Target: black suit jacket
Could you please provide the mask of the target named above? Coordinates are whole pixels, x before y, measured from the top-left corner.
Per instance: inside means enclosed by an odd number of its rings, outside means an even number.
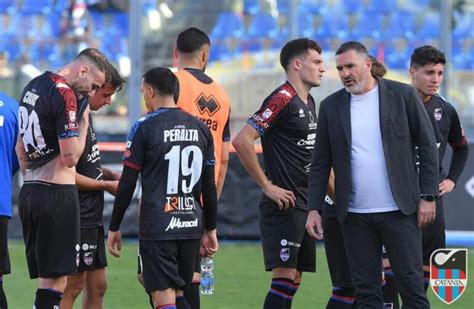
[[[438,195],[438,152],[432,126],[424,107],[414,88],[409,85],[385,79],[377,79],[379,87],[380,124],[382,137],[383,149],[392,193],[395,201],[403,213],[407,215],[416,212],[420,193]],[[344,222],[347,212],[351,188],[351,127],[350,104],[351,95],[344,88],[323,99],[320,107],[315,148],[313,154],[309,178],[309,209],[321,211],[327,187],[330,168],[334,167],[335,177],[336,210],[339,222]],[[419,146],[420,165],[418,174],[415,161],[415,145]]]

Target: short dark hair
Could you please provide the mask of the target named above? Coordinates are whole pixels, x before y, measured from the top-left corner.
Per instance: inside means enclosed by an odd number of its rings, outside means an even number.
[[[117,92],[121,90],[125,81],[120,75],[116,68],[110,63],[108,63],[107,66],[107,70],[106,83],[110,83],[115,89]]]
[[[369,55],[367,49],[362,43],[355,41],[349,41],[344,43],[343,43],[337,50],[335,54],[336,56],[349,51],[352,50],[356,51],[359,54],[365,55],[367,58]]]
[[[183,31],[178,35],[176,45],[179,52],[186,53],[192,53],[200,49],[205,45],[210,45],[210,40],[207,34],[195,27],[191,27]]]
[[[175,75],[172,71],[167,68],[161,67],[156,67],[147,71],[143,76],[144,82],[150,85],[156,89],[161,95],[166,96],[174,95],[176,89],[177,83],[177,79]]]
[[[370,60],[371,58],[372,64],[371,73],[373,76],[381,78],[382,77],[386,74],[387,71],[385,65],[384,67],[383,63],[379,62],[378,59],[371,55],[369,55]]]
[[[288,42],[285,44],[280,53],[280,63],[286,72],[290,61],[295,57],[299,56],[308,52],[308,49],[312,49],[316,50],[320,55],[322,51],[320,46],[313,40],[306,38],[299,38]]]
[[[107,74],[108,65],[108,61],[105,55],[99,50],[95,48],[87,48],[83,50],[75,57],[75,61],[76,60],[84,59],[92,63],[98,70]]]
[[[416,48],[411,56],[410,67],[415,67],[417,68],[431,63],[436,64],[446,64],[446,59],[444,53],[434,47],[429,45],[427,45]]]

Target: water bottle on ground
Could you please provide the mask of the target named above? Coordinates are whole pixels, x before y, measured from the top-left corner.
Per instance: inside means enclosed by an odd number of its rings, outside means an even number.
[[[201,294],[206,295],[212,295],[214,292],[214,273],[213,275],[214,264],[213,259],[210,257],[204,257],[201,261],[201,279],[200,290]]]

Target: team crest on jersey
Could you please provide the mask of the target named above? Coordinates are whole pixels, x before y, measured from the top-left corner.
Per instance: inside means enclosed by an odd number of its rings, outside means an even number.
[[[197,100],[195,102],[198,108],[201,115],[205,113],[206,112],[211,116],[215,113],[220,109],[220,106],[218,102],[215,98],[214,96],[207,97],[204,93],[201,93]]]
[[[267,108],[262,114],[262,118],[264,119],[268,119],[273,113],[273,111],[269,108]]]
[[[439,299],[449,305],[459,299],[465,290],[467,282],[467,255],[467,249],[451,249],[439,249],[433,252],[430,258],[430,283],[433,291]]]
[[[442,108],[435,108],[434,111],[434,118],[438,121],[440,121],[442,117]]]
[[[281,248],[280,253],[280,259],[284,262],[288,261],[288,260],[290,256],[290,248]]]
[[[299,118],[304,118],[305,116],[304,110],[302,109],[303,108],[299,109]]]
[[[88,251],[90,252],[85,252],[84,255],[83,259],[85,264],[85,265],[89,266],[92,265],[93,261],[93,256],[92,252]]]

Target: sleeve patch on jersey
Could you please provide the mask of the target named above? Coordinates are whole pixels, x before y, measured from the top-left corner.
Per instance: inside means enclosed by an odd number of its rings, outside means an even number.
[[[215,165],[215,160],[213,159],[209,159],[211,160],[206,160],[205,163],[206,166],[211,166]]]
[[[124,161],[124,166],[126,166],[136,170],[140,171],[141,167],[140,166],[129,161]]]
[[[255,122],[253,118],[253,117],[249,119],[248,119],[247,123],[251,125],[259,134],[261,136],[263,136],[265,134],[265,130],[262,128],[256,123]]]
[[[68,131],[58,134],[58,138],[60,139],[64,139],[73,137],[77,137],[79,136],[79,132],[77,131]]]

